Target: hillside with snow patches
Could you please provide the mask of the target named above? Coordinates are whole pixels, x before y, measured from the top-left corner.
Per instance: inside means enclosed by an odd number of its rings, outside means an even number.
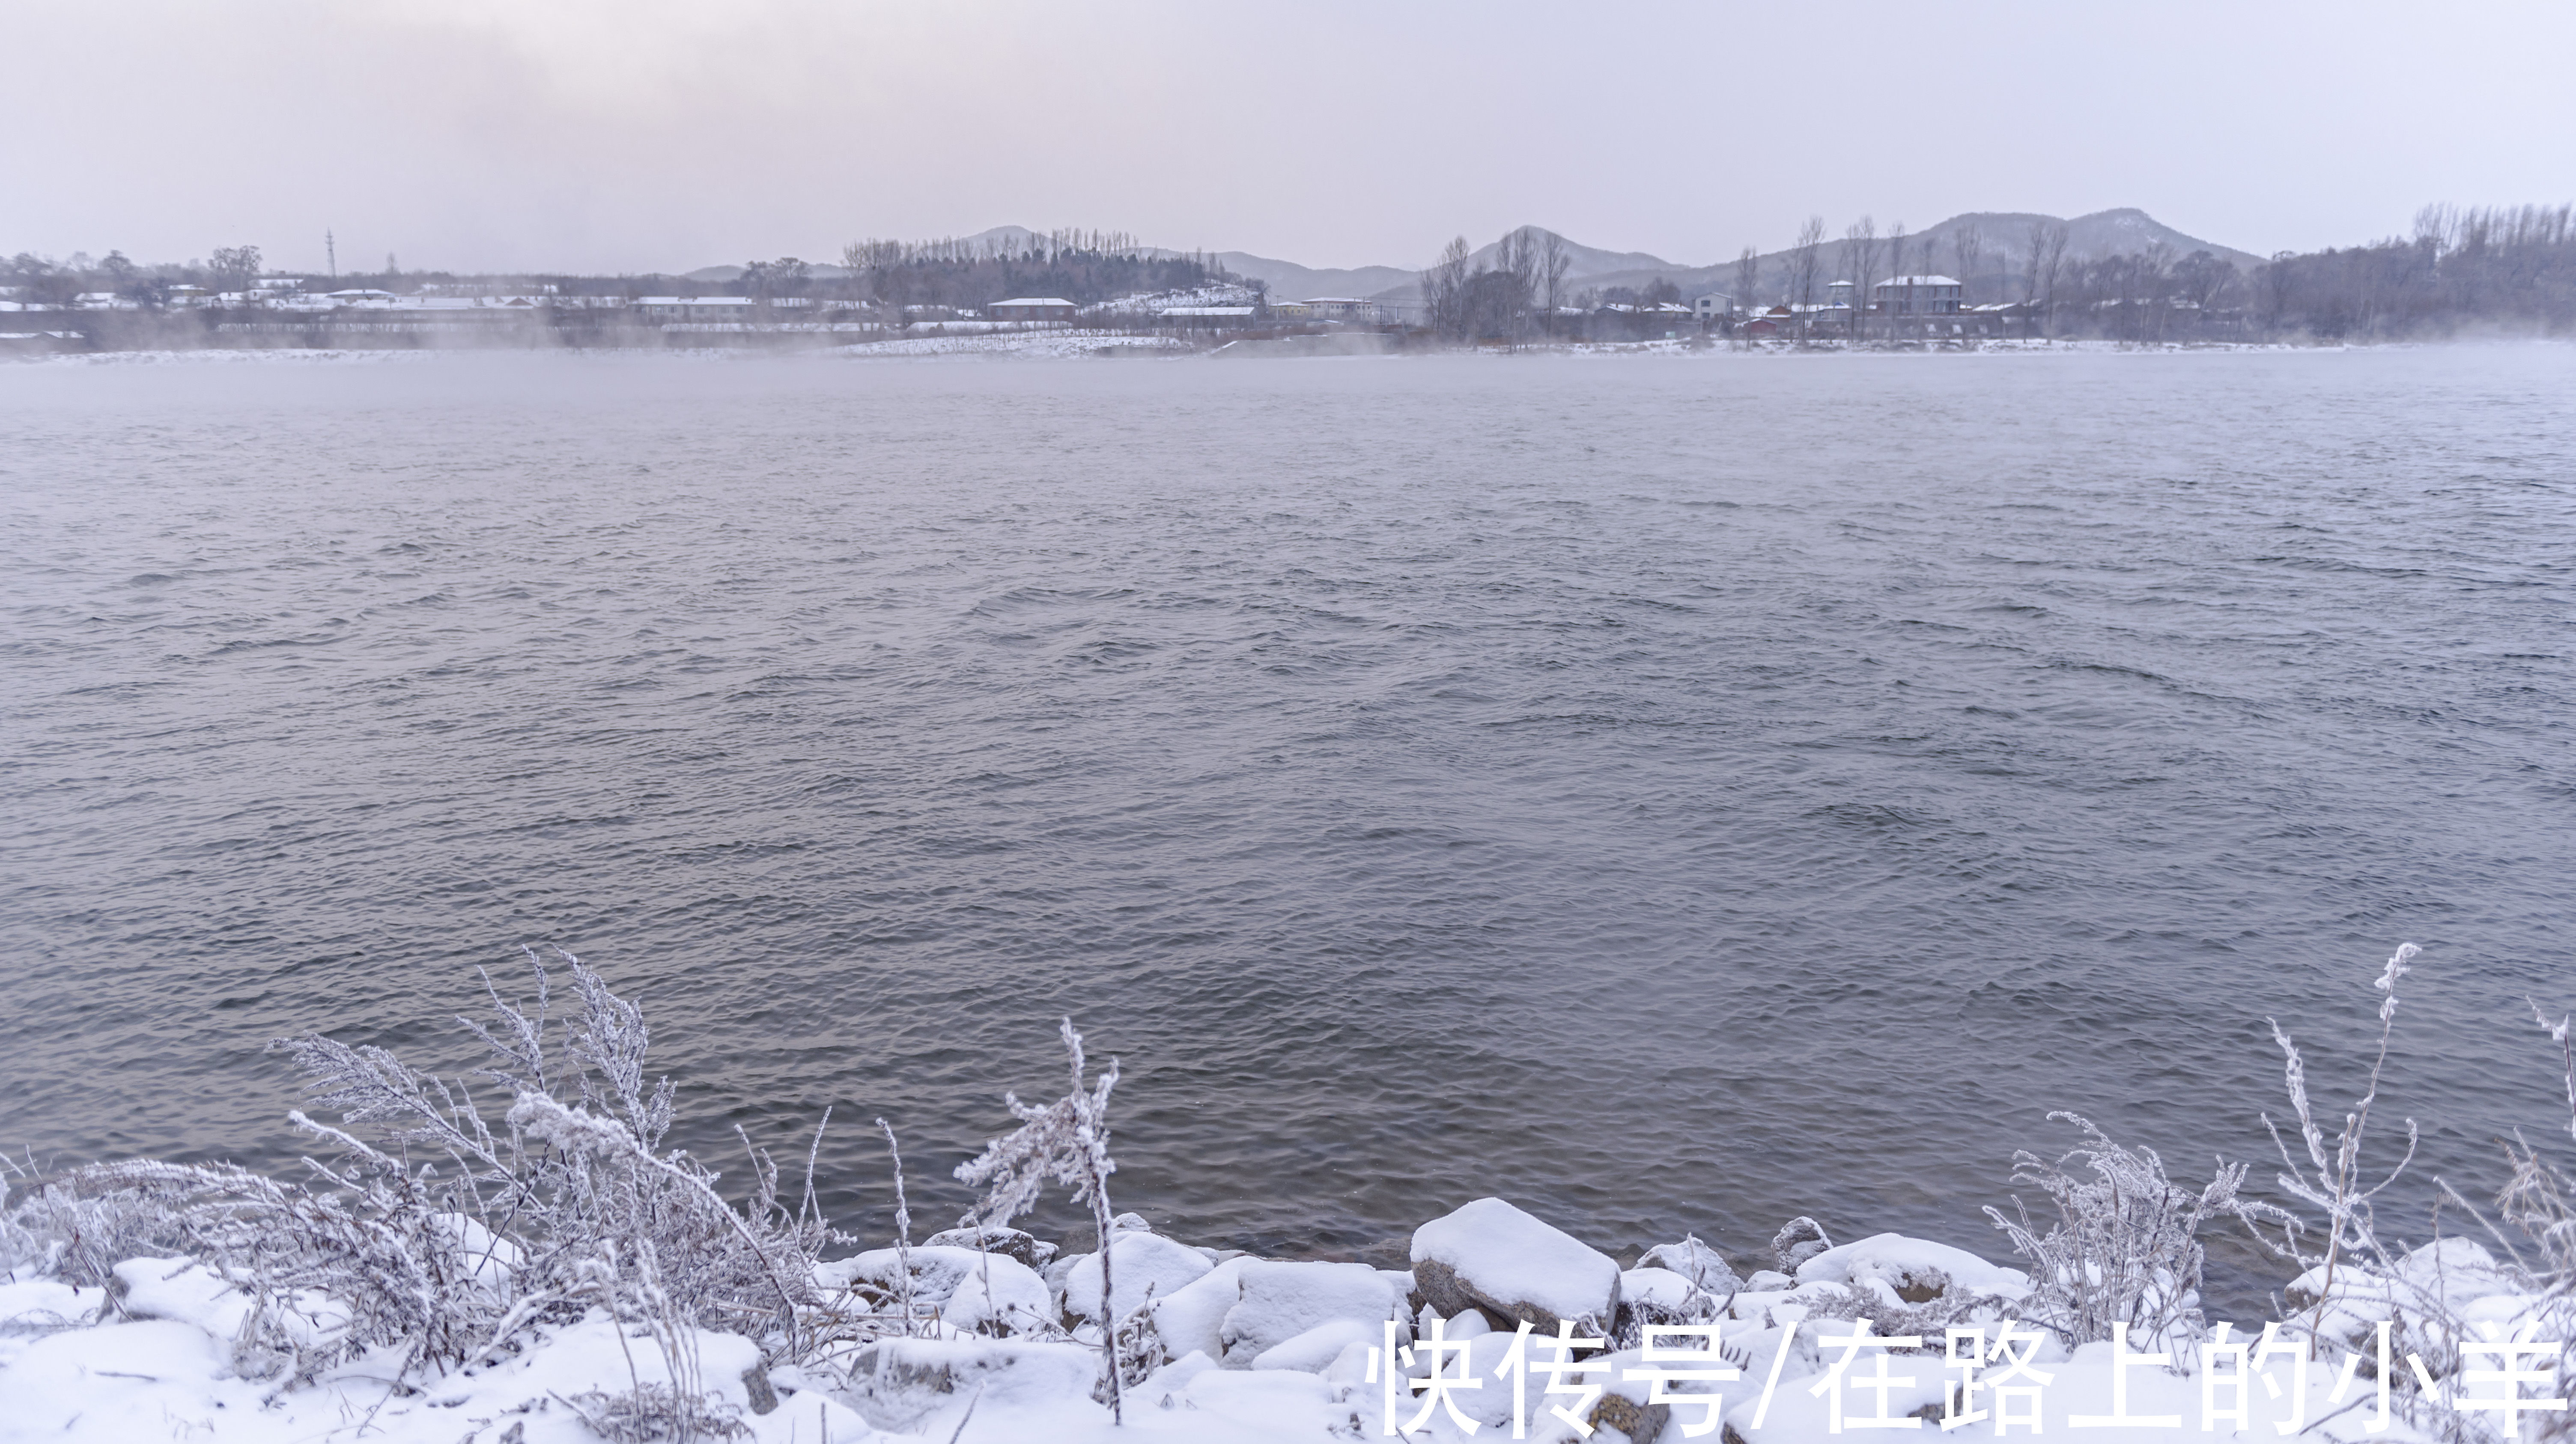
[[[2034,226],[2063,224],[2067,229],[2066,260],[2080,261],[2162,245],[2179,258],[2201,249],[2244,268],[2260,263],[2259,256],[2182,233],[2131,207],[2066,219],[2034,213],[1978,212],[1950,217],[1908,237],[1922,259],[1909,270],[1939,272],[1953,267],[1957,236],[1973,227],[1985,256],[1999,262],[2026,252]],[[1211,258],[1234,275],[1263,284],[1273,299],[1339,296],[1417,303],[1422,265],[1318,268],[1239,251],[1224,251]],[[1590,247],[1566,239],[1567,285],[1586,288],[1639,287],[1667,279],[1687,294],[1734,288],[1737,263],[1732,258],[1705,263],[1674,263],[1644,252],[1619,252]],[[1040,239],[1039,233],[1020,226],[1001,226],[961,239],[964,246],[1021,247]],[[1836,235],[1820,248],[1820,268],[1829,280],[1854,268],[1848,242]],[[742,265],[718,265],[685,273],[688,279],[713,284],[731,283],[745,274]],[[1766,277],[1784,276],[1791,253],[1786,249],[1761,253],[1758,261]],[[1496,239],[1471,252],[1470,264],[1492,265],[1501,245]],[[817,279],[843,279],[852,273],[840,266],[817,264],[810,273]],[[1145,254],[1171,257],[1179,252],[1149,247]]]

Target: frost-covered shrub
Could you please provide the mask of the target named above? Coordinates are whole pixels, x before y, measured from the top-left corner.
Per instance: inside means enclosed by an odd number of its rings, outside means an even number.
[[[0,1276],[51,1276],[81,1287],[104,1287],[111,1283],[113,1266],[124,1259],[167,1252],[178,1236],[161,1202],[134,1188],[115,1186],[103,1178],[77,1173],[37,1183],[32,1192],[11,1204],[9,1171],[31,1177],[33,1169],[0,1168]]]
[[[1033,1205],[1049,1178],[1071,1188],[1075,1201],[1090,1204],[1101,1244],[1098,1256],[1103,1300],[1120,1299],[1114,1287],[1115,1222],[1106,1180],[1115,1170],[1105,1113],[1120,1072],[1117,1059],[1095,1081],[1087,1080],[1082,1038],[1067,1017],[1059,1030],[1069,1056],[1072,1089],[1067,1096],[1043,1107],[1024,1104],[1008,1092],[1004,1101],[1022,1127],[988,1143],[983,1153],[954,1170],[957,1179],[985,1190],[976,1208],[961,1218],[960,1227],[978,1231],[1004,1226]],[[1113,1419],[1123,1422],[1124,1336],[1117,1319],[1104,1316],[1104,1373]]]
[[[321,1145],[305,1180],[276,1180],[241,1168],[142,1161],[93,1165],[64,1173],[6,1211],[0,1248],[38,1257],[72,1283],[106,1283],[113,1263],[142,1254],[188,1254],[216,1268],[254,1303],[234,1350],[247,1372],[306,1377],[371,1348],[394,1348],[404,1371],[458,1366],[493,1353],[534,1320],[573,1318],[595,1305],[683,1346],[686,1327],[765,1333],[782,1354],[802,1344],[800,1312],[818,1301],[810,1278],[817,1253],[836,1237],[808,1205],[791,1214],[779,1201],[777,1169],[754,1149],[749,1205],[737,1209],[716,1189],[719,1175],[684,1153],[661,1148],[672,1119],[672,1085],[644,1082],[648,1034],[639,1011],[576,959],[563,954],[579,1005],[569,1018],[550,1017],[548,968],[533,955],[537,1003],[524,1012],[492,993],[493,1023],[464,1022],[492,1051],[476,1080],[510,1100],[498,1123],[488,1117],[474,1087],[410,1069],[389,1051],[309,1034],[275,1044],[298,1063],[315,1107],[339,1114],[336,1128],[292,1111],[289,1118]],[[684,1437],[692,1415],[672,1415]]]
[[[2441,1236],[2442,1209],[2434,1213],[2432,1242],[2411,1249],[2385,1238],[2373,1202],[2412,1163],[2419,1133],[2414,1120],[2406,1120],[2407,1149],[2373,1184],[2364,1173],[2363,1153],[2399,1006],[2398,986],[2421,951],[2411,943],[2398,947],[2375,981],[2381,1036],[2366,1087],[2328,1140],[2309,1091],[2304,1060],[2288,1034],[2275,1025],[2299,1148],[2271,1128],[2282,1160],[2279,1188],[2324,1216],[2316,1224],[2270,1209],[2262,1242],[2304,1270],[2286,1292],[2297,1330],[2339,1348],[2376,1349],[2371,1335],[2382,1320],[2391,1324],[2391,1357],[2420,1356],[2431,1380],[2457,1380],[2463,1367],[2489,1367],[2492,1357],[2462,1354],[2461,1346],[2505,1314],[2547,1340],[2576,1336],[2576,1180],[2519,1136],[2506,1150],[2510,1173],[2491,1219],[2445,1180],[2437,1180],[2444,1203],[2476,1221],[2506,1255],[2501,1261],[2467,1238]],[[2490,1423],[2421,1393],[2411,1364],[2393,1379],[2395,1408],[2404,1418],[2441,1439],[2499,1439]],[[2535,1002],[2534,1015],[2560,1050],[2571,1137],[2576,1137],[2576,1052],[2566,1020],[2552,1024]],[[2544,1440],[2576,1439],[2576,1415],[2552,1412],[2533,1416],[2528,1437]],[[2576,1390],[2576,1363],[2563,1350],[2557,1362],[2557,1396]]]
[[[2016,1154],[2013,1183],[2039,1187],[2057,1207],[2058,1219],[2043,1233],[2018,1195],[2011,1220],[1990,1205],[1984,1212],[2032,1265],[2027,1317],[2055,1328],[2071,1345],[2109,1340],[2115,1324],[2127,1324],[2135,1338],[2150,1342],[2202,1326],[2198,1305],[2205,1257],[2197,1232],[2213,1216],[2241,1214],[2248,1206],[2236,1196],[2246,1166],[2221,1164],[2213,1180],[2197,1193],[2172,1184],[2154,1150],[2119,1146],[2088,1120],[2069,1112],[2053,1112],[2048,1117],[2077,1124],[2092,1142],[2050,1162],[2025,1151]]]

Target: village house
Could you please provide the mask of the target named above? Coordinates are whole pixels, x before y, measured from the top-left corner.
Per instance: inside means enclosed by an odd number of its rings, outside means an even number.
[[[691,298],[672,296],[648,296],[637,298],[632,304],[630,313],[642,320],[667,323],[690,323],[746,320],[754,314],[757,303],[750,298],[727,296]]]
[[[1184,329],[1211,329],[1252,324],[1256,309],[1249,305],[1230,306],[1177,306],[1161,308],[1154,313],[1159,320]]]
[[[1918,317],[1956,315],[1961,309],[1962,287],[1958,280],[1944,275],[1907,275],[1880,282],[1873,289],[1872,310],[1882,315]]]
[[[1310,298],[1300,303],[1311,319],[1366,324],[1378,324],[1385,319],[1382,306],[1374,301],[1357,298]]]
[[[1074,302],[1060,298],[1022,297],[996,302],[986,308],[987,318],[998,321],[1071,323],[1080,309]]]

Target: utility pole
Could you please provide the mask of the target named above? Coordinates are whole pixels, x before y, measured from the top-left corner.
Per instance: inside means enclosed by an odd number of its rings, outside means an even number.
[[[326,259],[331,279],[335,282],[337,278],[336,267],[336,248],[334,234],[326,227]]]

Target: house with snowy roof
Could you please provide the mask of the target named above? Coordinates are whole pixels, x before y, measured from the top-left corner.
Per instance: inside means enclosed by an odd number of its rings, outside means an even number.
[[[1071,323],[1080,309],[1075,302],[1060,298],[1020,297],[994,303],[986,308],[987,318],[1002,321]]]
[[[1909,316],[1956,315],[1961,309],[1962,287],[1958,280],[1944,275],[1907,275],[1880,282],[1873,288],[1872,309],[1883,315]]]

